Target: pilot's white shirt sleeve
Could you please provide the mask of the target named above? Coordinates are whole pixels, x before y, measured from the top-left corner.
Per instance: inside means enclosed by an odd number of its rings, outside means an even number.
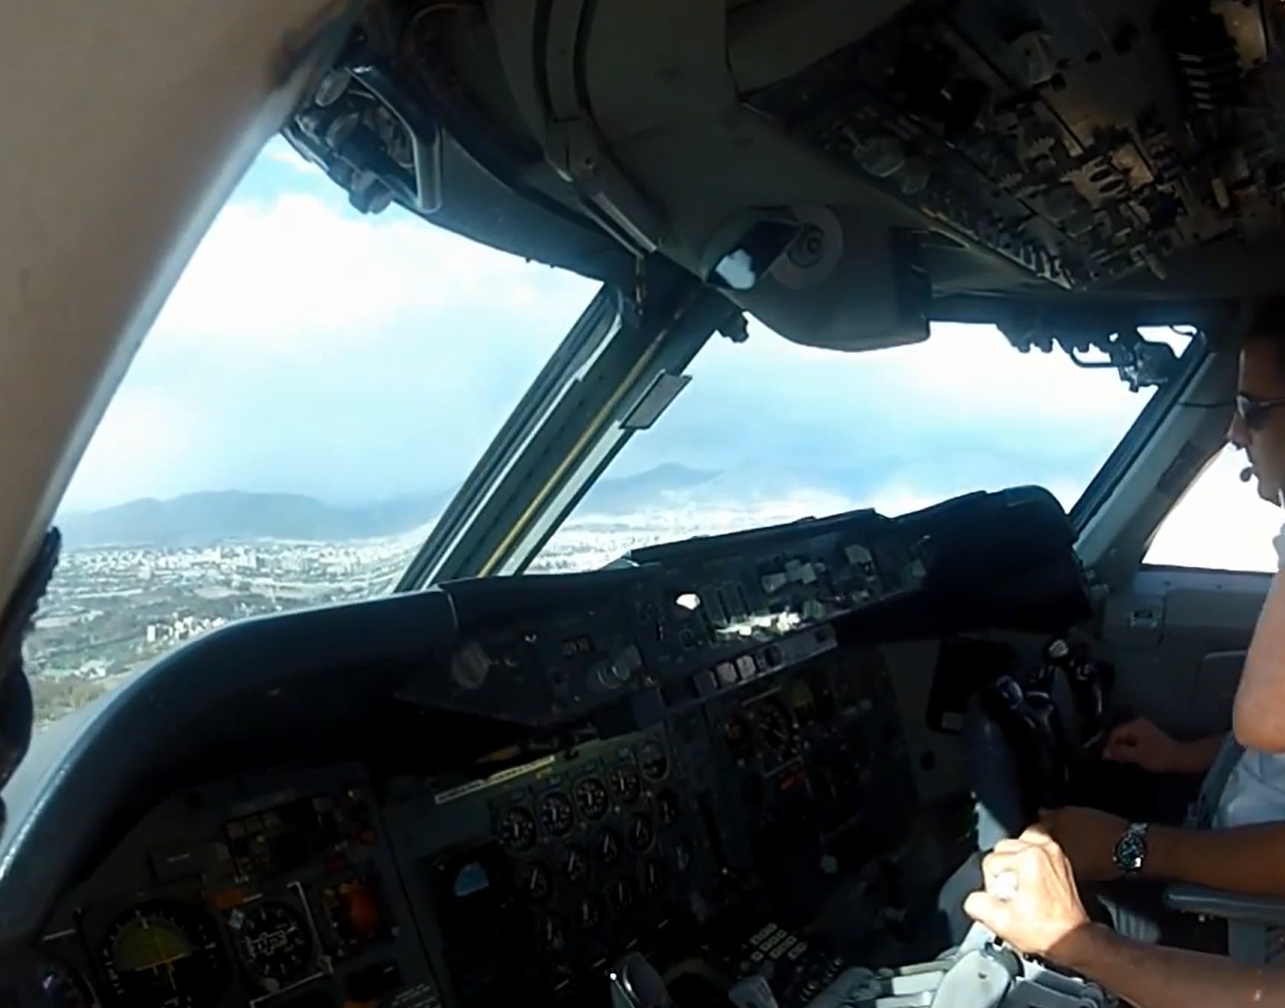
[[[1272,754],[1247,747],[1231,774],[1221,794],[1213,825],[1219,829],[1285,820],[1285,754]],[[1285,525],[1272,541],[1278,556],[1278,569],[1285,569]]]
[[[1228,779],[1220,798],[1213,824],[1216,828],[1231,828],[1285,820],[1285,756],[1247,748]]]

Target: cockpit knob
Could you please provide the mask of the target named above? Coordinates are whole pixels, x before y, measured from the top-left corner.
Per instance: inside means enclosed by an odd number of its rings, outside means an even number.
[[[660,974],[646,958],[635,952],[627,955],[618,961],[608,974],[611,987],[613,1008],[671,1008],[673,1002]]]

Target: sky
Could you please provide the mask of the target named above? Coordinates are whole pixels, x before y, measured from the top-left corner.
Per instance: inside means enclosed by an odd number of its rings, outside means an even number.
[[[62,506],[69,511],[101,508],[134,499],[224,489],[304,493],[337,503],[359,503],[442,489],[460,482],[597,288],[595,282],[471,243],[395,208],[372,217],[349,208],[345,194],[278,139],[268,145],[210,229],[134,360],[80,464]],[[716,336],[689,369],[694,379],[652,430],[634,439],[617,460],[612,473],[625,476],[670,462],[718,470],[789,465],[796,475],[835,470],[859,474],[863,493],[891,513],[968,490],[1034,482],[1049,486],[1069,507],[1143,406],[1112,371],[1082,371],[1062,355],[1020,354],[990,327],[938,326],[925,344],[864,354],[843,354],[795,345],[752,322],[749,342],[738,345]],[[1194,529],[1208,529],[1214,512],[1235,504],[1247,517],[1223,524],[1241,538],[1221,552],[1256,558],[1279,525],[1279,512],[1256,506],[1229,460],[1213,467],[1185,505]],[[1190,548],[1175,536],[1156,542],[1171,552]]]

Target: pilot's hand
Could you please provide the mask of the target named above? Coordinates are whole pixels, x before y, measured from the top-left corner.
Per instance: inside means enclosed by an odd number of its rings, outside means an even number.
[[[1077,892],[1070,863],[1055,841],[1039,827],[1030,827],[1017,839],[1002,839],[982,863],[985,890],[970,893],[963,904],[967,914],[1024,953],[1058,959],[1059,949],[1065,950],[1069,937],[1090,923]]]
[[[1148,771],[1158,773],[1178,772],[1183,765],[1184,744],[1172,738],[1146,718],[1140,717],[1115,728],[1108,737],[1103,752],[1103,758],[1111,761],[1135,764]]]
[[[1129,825],[1124,819],[1096,809],[1080,807],[1067,807],[1040,812],[1040,825],[1060,847],[1073,867],[1076,878],[1082,882],[1104,881],[1118,877],[1120,873],[1114,861],[1115,846]]]

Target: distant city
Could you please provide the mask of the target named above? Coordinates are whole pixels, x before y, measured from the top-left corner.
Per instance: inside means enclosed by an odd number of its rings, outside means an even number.
[[[253,534],[265,522],[273,532],[285,531],[284,511],[312,529],[341,534],[345,526],[370,526],[349,513],[339,522],[307,498],[239,495],[196,495],[170,502],[144,502],[86,516],[74,516],[63,524],[68,545],[24,647],[36,705],[37,723],[40,728],[122,684],[175,646],[232,621],[305,607],[369,598],[390,591],[431,528],[432,520],[396,533],[332,541]],[[847,499],[823,490],[727,505],[691,493],[692,472],[671,469],[663,475],[664,488],[649,487],[645,508],[632,492],[600,495],[605,513],[576,516],[559,531],[528,571],[534,574],[595,569],[640,546],[830,513],[852,506]],[[230,509],[237,517],[238,531],[224,537],[217,529]],[[401,505],[396,517],[403,524],[414,511]],[[86,539],[137,540],[124,545]]]
[[[309,606],[364,598],[389,590],[417,546],[392,538],[336,544],[272,541],[197,547],[106,547],[66,549],[24,647],[27,669],[32,681],[38,725],[46,724],[122,683],[153,660],[186,640],[235,620]]]

